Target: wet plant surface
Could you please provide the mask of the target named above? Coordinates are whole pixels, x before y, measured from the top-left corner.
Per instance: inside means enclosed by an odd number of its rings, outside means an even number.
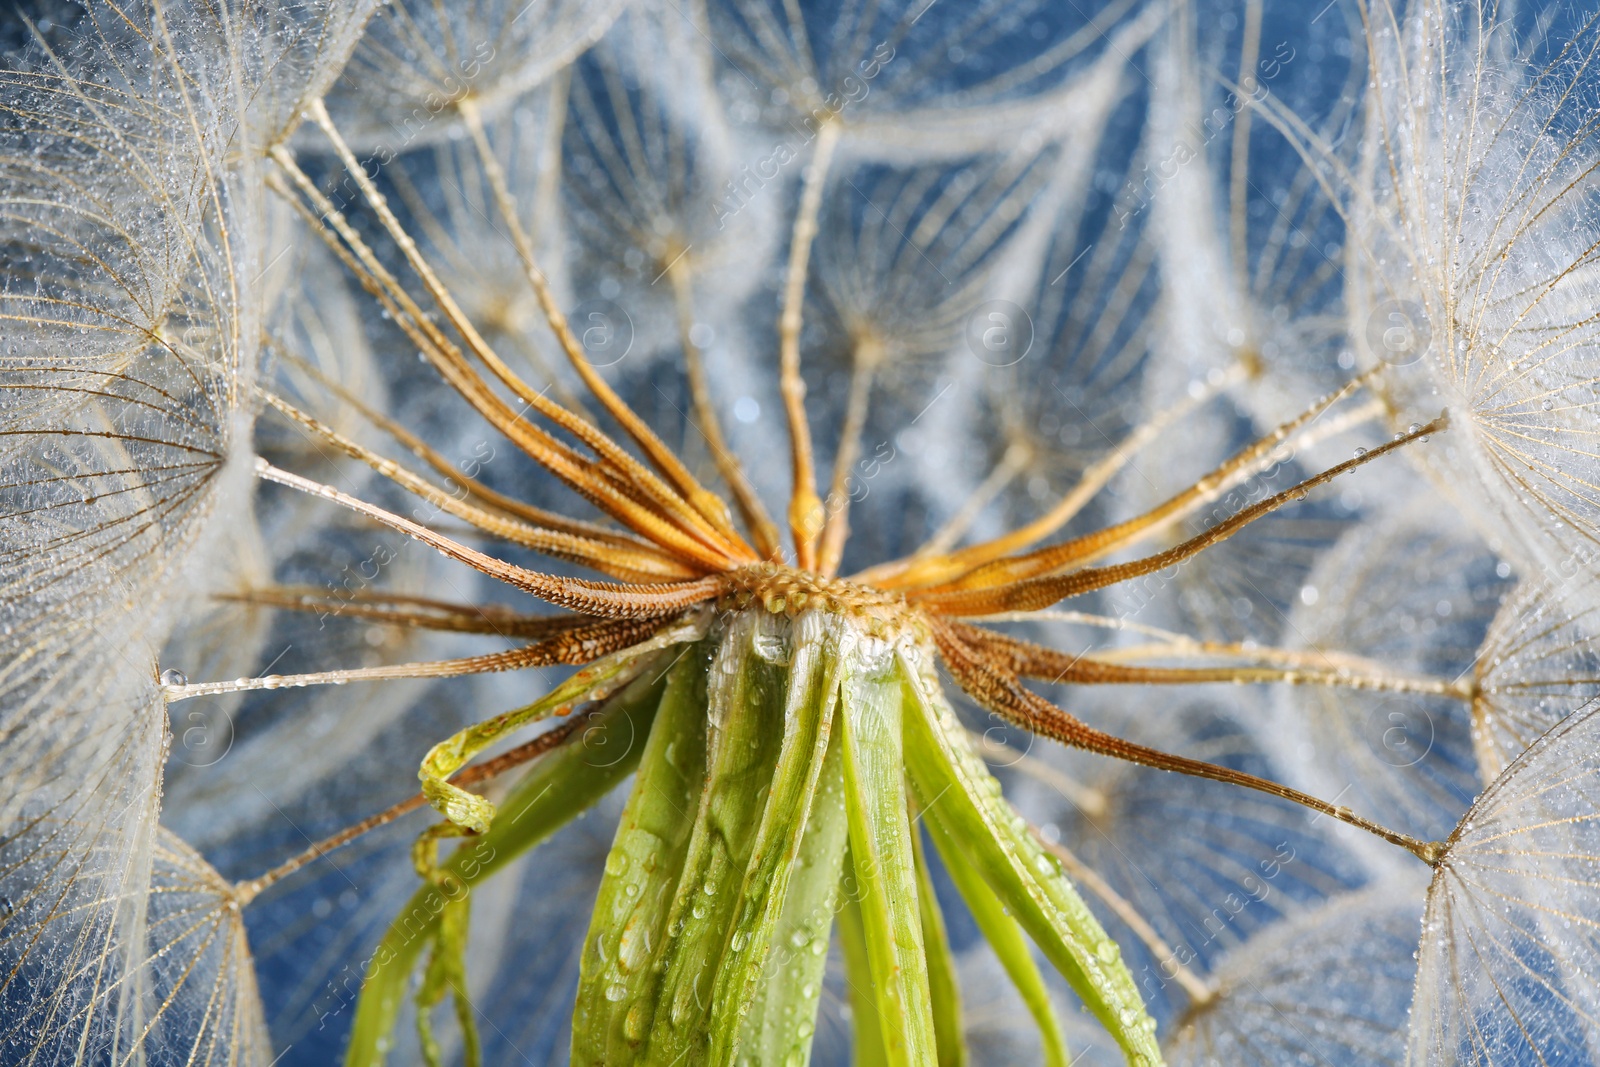
[[[30,6],[6,31],[0,168],[0,772],[0,1046],[6,1063],[1144,1064],[1590,1063],[1600,1058],[1596,871],[1599,497],[1595,17],[1458,4],[1110,2],[1103,5],[585,2],[301,3]]]

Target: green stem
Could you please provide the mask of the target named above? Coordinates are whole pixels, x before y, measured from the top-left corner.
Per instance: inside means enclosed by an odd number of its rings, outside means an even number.
[[[842,777],[838,758],[829,759],[835,710],[839,699],[838,620],[815,613],[797,619],[782,713],[783,747],[770,783],[762,822],[743,883],[739,913],[718,973],[711,1024],[711,1063],[724,1066],[751,1059],[759,1063],[789,1061],[768,1056],[769,1049],[743,1049],[742,1042],[757,1021],[751,1014],[757,1000],[767,999],[760,1028],[788,1056],[802,1018],[814,1025],[815,1004],[802,994],[799,973],[790,976],[796,989],[776,988],[771,979],[798,968],[785,965],[794,948],[775,939],[780,920],[791,905],[801,913],[816,910],[821,903],[814,894],[833,888],[823,877],[793,885],[806,845],[831,847],[837,855],[813,857],[835,870],[844,847],[844,835],[819,826],[820,838],[810,835],[812,808],[820,805],[819,786],[829,765]],[[782,1019],[783,1006],[789,1007],[789,1020]],[[809,1039],[798,1042],[798,1047],[809,1048]],[[794,888],[808,892],[791,897]]]
[[[918,896],[924,943],[927,951],[927,971],[937,1046],[939,1067],[964,1067],[967,1061],[967,1052],[963,1031],[960,997],[955,966],[942,913],[936,898],[921,839],[920,833],[914,830],[912,836],[917,878]]]
[[[693,822],[686,814],[695,810],[704,786],[706,770],[706,660],[709,650],[699,645],[683,654],[672,671],[632,789],[611,847],[581,957],[579,983],[573,1017],[571,1058],[574,1064],[600,1063],[623,1064],[634,1060],[653,1019],[659,977],[652,965],[665,938],[668,915],[686,858]]]
[[[1060,868],[1059,862],[1043,850],[1002,795],[999,783],[970,750],[964,728],[944,700],[935,678],[917,674],[907,663],[909,713],[906,717],[906,768],[924,809],[924,817],[949,865],[969,864],[1035,941],[1121,1048],[1133,1067],[1149,1067],[1162,1061],[1154,1026],[1115,942],[1109,937]]]
[[[888,1062],[866,943],[866,936],[860,905],[855,892],[858,883],[853,860],[847,853],[840,893],[842,906],[838,914],[838,929],[851,1008],[854,1067],[885,1067]]]
[[[470,888],[550,836],[628,776],[637,764],[661,697],[664,681],[660,667],[652,664],[640,677],[593,712],[590,725],[541,759],[511,792],[489,832],[464,843],[439,867]],[[420,955],[438,934],[439,918],[450,900],[436,883],[423,884],[398,915],[364,967],[365,975],[345,1059],[347,1067],[381,1067],[393,1042],[392,1035],[408,979],[416,969]]]
[[[1064,1037],[1046,986],[1023,930],[985,883],[981,875],[958,855],[951,855],[944,866],[983,935],[1009,976],[1040,1031],[1044,1067],[1067,1067],[1070,1061]]]
[[[850,845],[855,864],[856,889],[887,1064],[922,1067],[938,1060],[913,854],[901,734],[903,688],[898,669],[873,678],[853,663],[858,669],[846,677],[841,721]]]

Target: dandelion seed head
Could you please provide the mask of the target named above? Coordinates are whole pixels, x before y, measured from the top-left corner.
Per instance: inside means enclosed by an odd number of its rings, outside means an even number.
[[[872,1021],[908,1061],[1095,1058],[1398,1060],[1526,1052],[1569,1058],[1590,1044],[1582,902],[1593,647],[1589,145],[1593,21],[1425,2],[1401,12],[1246,3],[1214,11],[1132,0],[1048,10],[1026,2],[646,5],[474,3],[87,6],[71,26],[50,25],[1,75],[0,551],[0,970],[28,980],[0,997],[0,1047],[43,1060],[111,1046],[141,1060],[499,1060],[511,1055],[789,1062],[871,1059]],[[1529,983],[1469,949],[1484,935],[1512,941]],[[1059,1018],[1042,967],[1066,978],[1078,1007]]]

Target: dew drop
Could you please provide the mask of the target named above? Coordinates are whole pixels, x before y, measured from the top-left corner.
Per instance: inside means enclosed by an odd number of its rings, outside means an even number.
[[[184,672],[173,668],[169,668],[162,671],[160,675],[160,683],[164,686],[182,686],[187,684],[187,678]]]

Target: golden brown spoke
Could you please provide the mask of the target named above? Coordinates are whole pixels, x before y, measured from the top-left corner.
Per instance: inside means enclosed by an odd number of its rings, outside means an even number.
[[[1023,555],[993,561],[947,584],[954,588],[978,588],[1049,574],[1068,566],[1081,566],[1150,537],[1194,513],[1251,476],[1266,456],[1312,419],[1354,392],[1370,377],[1370,373],[1356,379],[1334,393],[1324,397],[1306,411],[1251,444],[1180,493],[1145,514],[1104,529]]]
[[[449,632],[491,634],[503,637],[526,639],[543,637],[575,628],[593,620],[581,615],[527,615],[501,605],[460,605],[423,598],[366,591],[332,591],[328,588],[286,586],[248,589],[240,592],[217,594],[215,599],[296,611],[365,620],[410,628]]]
[[[448,341],[350,225],[347,218],[312,183],[286,149],[273,149],[273,159],[290,177],[301,196],[286,188],[276,174],[268,174],[267,186],[283,196],[369,294],[373,296],[452,388],[489,422],[541,464],[555,472],[549,461],[551,454],[575,464],[588,461],[538,428],[527,424],[487,388],[487,384],[466,363],[459,351]]]
[[[451,677],[518,670],[559,664],[580,665],[642,641],[660,628],[659,619],[621,619],[593,621],[535,644],[499,652],[453,659],[288,675],[272,675],[226,681],[163,685],[163,695],[169,704],[183,699],[239,692],[326,685],[340,685],[352,682]]]
[[[324,484],[274,467],[260,458],[256,464],[257,476],[334,502],[431,546],[442,554],[555,605],[590,615],[608,618],[662,618],[719,595],[724,583],[716,576],[688,582],[642,584],[633,586],[547,575],[500,561],[438,534],[414,522],[367,503]]]
[[[1254,663],[1343,671],[1368,675],[1378,679],[1398,678],[1405,681],[1439,681],[1421,676],[1396,675],[1382,664],[1363,656],[1343,651],[1315,648],[1302,650],[1252,644],[1206,641],[1184,634],[1127,619],[1068,610],[1044,610],[1028,612],[1003,612],[985,617],[985,624],[1004,622],[1059,622],[1115,631],[1141,634],[1156,640],[1147,644],[1098,649],[1092,654],[1097,660],[1109,663],[1135,663],[1160,659],[1213,657]],[[1464,679],[1451,684],[1451,694],[1466,699],[1475,691],[1470,680]]]
[[[823,530],[825,519],[823,504],[817,497],[811,436],[805,410],[806,386],[800,370],[800,334],[810,252],[815,235],[825,180],[840,133],[840,123],[829,118],[820,125],[811,162],[804,175],[801,197],[791,237],[783,307],[779,322],[780,360],[780,385],[790,437],[792,465],[792,485],[788,519],[800,569],[813,570],[816,564],[816,540]]]
[[[291,353],[279,350],[279,358],[294,365],[351,407],[373,426],[389,435],[440,474],[465,489],[467,493],[489,508],[540,526],[610,544],[649,550],[650,544],[631,535],[600,524],[576,519],[526,503],[492,489],[476,479],[467,477],[458,466],[399,423],[364,403],[338,383],[326,377],[320,370]]]
[[[381,457],[272,394],[262,394],[269,405],[322,440],[370,466],[375,471],[444,512],[465,520],[478,530],[496,538],[527,547],[548,556],[574,562],[632,583],[697,577],[699,573],[650,546],[626,547],[541,528],[483,510],[428,482],[393,461]]]
[[[686,529],[626,471],[614,480],[603,467],[587,459],[526,420],[493,393],[460,352],[420,308],[334,206],[321,194],[285,149],[273,148],[273,159],[288,174],[307,201],[322,213],[320,218],[292,195],[290,201],[371,295],[375,297],[450,386],[514,444],[590,502],[645,537],[683,556],[708,564],[712,569],[726,567],[736,562],[700,530]],[[624,460],[652,479],[652,475],[623,454]],[[666,495],[677,500],[676,495],[654,480]],[[338,236],[329,231],[322,219],[331,223]],[[550,407],[551,403],[539,397],[540,404]],[[603,434],[599,437],[616,449]]]
[[[408,213],[439,250],[441,257],[452,262],[456,269],[469,272],[473,269],[469,261],[473,250],[462,249],[457,246],[446,222],[441,222],[402,166],[386,172]],[[549,390],[565,407],[593,423],[597,421],[580,396],[574,392],[549,361],[543,348],[510,320],[502,320],[499,324],[505,339],[548,384]],[[473,210],[481,211],[480,205],[473,203]]]
[[[694,321],[692,288],[689,268],[679,256],[665,268],[673,286],[681,343],[685,357],[685,370],[698,423],[697,428],[706,441],[718,470],[733,494],[735,503],[760,555],[770,562],[780,562],[782,555],[781,539],[777,527],[745,474],[737,457],[727,448],[706,378],[701,351],[689,334]]]
[[[1409,679],[1398,677],[1377,677],[1344,671],[1304,667],[1235,666],[1189,667],[1137,666],[1102,660],[1092,656],[1079,657],[1070,670],[1052,670],[1046,660],[1031,660],[1028,669],[1020,672],[1026,676],[1076,684],[1118,684],[1163,685],[1206,683],[1317,685],[1350,689],[1448,696],[1466,699],[1451,682],[1441,679]]]
[[[452,297],[346,143],[332,122],[320,99],[307,108],[312,120],[321,128],[376,215],[434,301],[473,354],[520,400],[578,439],[627,480],[640,488],[654,505],[716,551],[738,554],[735,546],[679,494],[592,423],[535,390],[500,359]],[[567,330],[562,343],[576,342]],[[755,558],[745,545],[747,562]],[[541,303],[551,299],[547,289]],[[546,309],[547,316],[554,307],[553,302]],[[606,397],[596,392],[603,403]]]
[[[944,555],[923,553],[920,549],[911,557],[870,568],[854,576],[854,580],[893,589],[947,582],[987,563],[1023,549],[1056,532],[1080,512],[1139,451],[1157,439],[1165,428],[1200,406],[1222,389],[1246,377],[1244,366],[1235,363],[1220,382],[1161,411],[1113,445],[1108,453],[1085,469],[1078,482],[1045,515],[1003,536]]]
[[[590,466],[590,471],[594,480],[587,495],[596,505],[642,535],[665,547],[670,547],[677,555],[708,564],[710,570],[727,570],[752,561],[733,557],[726,551],[708,546],[705,541],[650,506],[649,502],[641,499],[634,485],[624,480],[609,468]]]
[[[1468,701],[1476,695],[1476,685],[1469,677],[1453,681],[1435,676],[1399,673],[1367,657],[1338,650],[1314,649],[1290,649],[1268,646],[1202,641],[1177,635],[1179,639],[1171,642],[1098,650],[1092,654],[1096,661],[1109,664],[1133,664],[1163,659],[1204,657],[1242,662],[1247,665],[1268,665],[1296,671],[1336,672],[1341,678],[1354,679],[1353,687],[1399,691],[1434,693]]]
[[[1078,570],[1064,575],[1034,578],[983,589],[952,589],[945,587],[910,591],[907,598],[938,614],[953,617],[977,617],[1007,612],[1032,611],[1044,608],[1065,598],[1089,592],[1174,566],[1225,540],[1250,523],[1306,495],[1309,490],[1411,442],[1443,430],[1448,418],[1443,415],[1429,424],[1331,468],[1291,488],[1247,508],[1205,532],[1166,551],[1124,564]]]
[[[852,358],[852,374],[845,416],[834,458],[832,478],[826,503],[827,514],[818,561],[818,571],[829,578],[837,573],[848,533],[849,487],[850,474],[859,453],[860,440],[869,408],[870,397],[877,364],[882,357],[882,345],[875,338],[867,337],[857,341]]]
[[[1109,630],[1136,633],[1155,638],[1173,647],[1189,648],[1202,643],[1183,634],[1127,619],[1071,610],[1041,610],[1039,611],[999,613],[987,617],[985,622],[1052,622],[1067,623]],[[1114,649],[1101,652],[1104,657],[1122,650]]]
[[[253,879],[234,884],[234,897],[241,907],[247,905],[266,888],[365,834],[390,823],[426,805],[426,797],[417,793],[312,845],[305,850]],[[463,788],[481,783],[555,749],[586,724],[586,716],[578,714],[548,730],[533,739],[481,764],[466,768],[452,778],[453,783]]]
[[[1190,668],[1133,665],[1092,653],[1073,655],[967,623],[952,621],[947,624],[964,642],[993,656],[1016,675],[1065,684],[1118,684],[1163,685],[1221,682],[1239,684],[1263,683],[1306,684],[1361,690],[1423,694],[1472,700],[1473,686],[1440,678],[1407,676],[1308,663],[1317,653],[1297,657],[1301,662],[1268,666],[1248,665],[1224,665]],[[1230,646],[1246,657],[1255,654],[1238,646]]]
[[[236,883],[234,887],[234,896],[241,907],[248,905],[265,889],[313,862],[352,842],[364,834],[388,824],[426,805],[426,799],[418,792],[407,799],[350,826],[310,846],[305,850],[253,879]]]
[[[1088,889],[1139,938],[1163,968],[1175,968],[1172,977],[1184,991],[1194,1006],[1204,1005],[1213,999],[1215,991],[1210,984],[1178,961],[1177,955],[1138,909],[1066,846],[1045,838],[1030,821],[1029,829],[1038,842],[1061,862],[1064,870],[1075,883]]]
[[[1291,787],[1239,771],[1130,742],[1090,726],[1026,688],[1003,664],[967,645],[949,625],[935,620],[930,630],[947,669],[958,685],[983,707],[1021,727],[1079,749],[1141,765],[1254,789],[1298,804],[1360,828],[1406,850],[1433,866],[1443,853],[1441,843],[1422,842]]]
[[[756,557],[734,528],[725,502],[698,482],[684,464],[647,424],[623,401],[593,367],[557,303],[546,278],[534,256],[532,243],[524,228],[498,159],[488,143],[476,106],[470,99],[462,100],[459,109],[472,136],[501,217],[509,227],[512,242],[523,265],[525,275],[547,321],[567,357],[593,395],[646,454],[653,465],[671,482],[696,511],[737,549],[743,549],[752,561]]]

